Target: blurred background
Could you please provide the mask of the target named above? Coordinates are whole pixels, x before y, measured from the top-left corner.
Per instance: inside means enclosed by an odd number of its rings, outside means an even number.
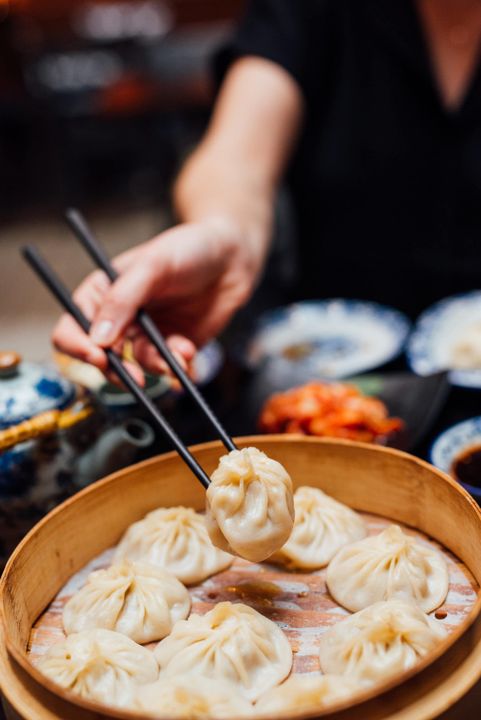
[[[366,17],[353,34],[331,33],[321,14],[303,38],[310,60],[303,81],[308,111],[292,174],[276,198],[274,238],[265,273],[254,295],[219,339],[198,352],[192,374],[232,436],[264,432],[293,432],[387,444],[418,453],[462,481],[453,464],[472,446],[480,456],[476,479],[464,485],[481,504],[481,297],[479,265],[481,158],[481,5],[474,0],[420,0],[400,3],[331,3]],[[212,65],[216,51],[226,44],[247,0],[0,0],[0,521],[0,566],[23,533],[49,509],[98,477],[169,448],[129,396],[108,384],[98,370],[52,353],[50,337],[59,309],[22,259],[19,249],[28,242],[37,244],[68,286],[74,289],[93,266],[68,229],[62,215],[69,205],[81,208],[111,257],[157,234],[174,223],[170,199],[174,176],[206,128],[215,95]],[[190,402],[164,377],[149,377],[147,390],[188,444],[212,438],[212,434]],[[440,8],[445,46],[449,51],[438,69],[426,18],[413,11]],[[453,70],[464,79],[453,102]],[[41,412],[62,411],[49,428]],[[284,33],[282,3],[268,4],[280,14],[280,33]],[[293,16],[311,6],[288,3]],[[349,387],[331,389],[333,379],[350,381]],[[316,38],[321,29],[333,37],[324,44]],[[266,5],[253,3],[262,24]],[[352,22],[342,11],[331,22]],[[360,38],[360,46],[352,55],[349,43]],[[327,78],[317,71],[326,62]]]
[[[241,0],[17,0],[0,0],[0,278],[2,347],[14,349],[32,360],[43,360],[49,356],[49,334],[58,310],[24,265],[17,251],[23,242],[37,241],[72,288],[90,268],[89,262],[70,237],[60,217],[67,205],[78,205],[89,216],[111,255],[144,240],[171,224],[169,197],[173,177],[186,154],[198,139],[206,123],[213,97],[210,64],[213,53],[223,42],[242,9]]]

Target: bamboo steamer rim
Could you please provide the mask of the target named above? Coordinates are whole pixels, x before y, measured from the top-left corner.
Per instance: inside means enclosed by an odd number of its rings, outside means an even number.
[[[19,544],[9,559],[0,580],[0,617],[7,652],[29,677],[49,692],[67,702],[104,717],[122,720],[152,720],[152,716],[136,711],[123,710],[81,697],[77,694],[60,686],[41,673],[30,661],[25,649],[21,650],[11,635],[5,619],[5,595],[9,577],[22,553],[39,530],[49,524],[52,519],[82,499],[116,482],[128,474],[156,465],[160,462],[178,458],[177,453],[172,451],[141,462],[119,471],[93,483],[62,503],[51,511],[31,529]],[[475,603],[465,620],[411,669],[396,674],[372,687],[355,694],[354,699],[330,704],[326,709],[285,713],[281,716],[287,720],[303,717],[307,719],[333,715],[344,710],[352,709],[364,702],[378,697],[412,679],[436,661],[464,635],[481,613],[481,593],[478,593]],[[464,488],[448,475],[421,459],[396,449],[347,440],[289,435],[263,435],[236,438],[236,443],[239,447],[260,446],[271,443],[275,445],[296,444],[356,449],[364,453],[396,457],[427,470],[460,495],[477,517],[481,527],[481,509]],[[213,449],[224,449],[219,440],[195,445],[191,449],[194,454]],[[459,698],[481,677],[481,661],[471,684],[459,690]],[[5,697],[9,698],[8,688],[1,687]],[[479,585],[481,578],[475,577]]]

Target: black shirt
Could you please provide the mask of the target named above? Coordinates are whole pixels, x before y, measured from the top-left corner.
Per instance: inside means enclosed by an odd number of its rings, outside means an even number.
[[[303,132],[289,174],[299,228],[301,275],[298,297],[354,297],[389,303],[415,316],[435,299],[481,286],[481,102],[481,74],[479,66],[462,103],[457,111],[446,111],[435,81],[422,28],[413,0],[252,0],[227,52],[221,55],[223,68],[237,56],[258,55],[284,66],[301,87],[307,105]]]

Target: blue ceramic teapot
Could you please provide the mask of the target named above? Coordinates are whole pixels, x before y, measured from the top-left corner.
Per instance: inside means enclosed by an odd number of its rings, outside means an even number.
[[[9,553],[29,528],[48,511],[81,488],[102,476],[136,461],[140,452],[153,445],[155,438],[154,432],[144,420],[129,414],[115,415],[92,394],[61,375],[55,366],[23,362],[19,355],[13,352],[2,352],[0,356],[0,569]]]

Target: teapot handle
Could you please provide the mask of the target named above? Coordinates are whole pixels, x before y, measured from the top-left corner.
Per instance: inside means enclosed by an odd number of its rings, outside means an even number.
[[[58,426],[59,410],[49,410],[13,426],[0,431],[0,451],[6,450],[22,442],[44,435],[48,434],[56,430]]]
[[[20,443],[42,436],[50,434],[58,429],[62,429],[70,427],[85,419],[93,412],[93,408],[88,405],[83,405],[79,408],[77,403],[72,406],[62,411],[56,409],[43,412],[33,417],[18,424],[2,430],[0,430],[0,452],[11,448]]]

